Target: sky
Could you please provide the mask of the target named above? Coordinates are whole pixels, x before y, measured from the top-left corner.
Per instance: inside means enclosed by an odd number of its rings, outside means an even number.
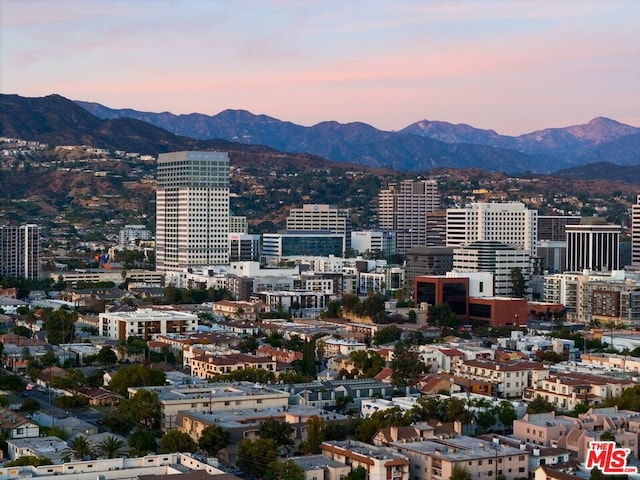
[[[156,112],[216,114],[226,109],[242,109],[309,127],[322,121],[363,122],[383,130],[399,130],[422,119],[464,123],[510,135],[585,123],[599,115],[640,127],[640,0],[438,0],[260,0],[0,0],[0,93],[39,97],[55,93],[70,99],[95,102],[111,107]]]

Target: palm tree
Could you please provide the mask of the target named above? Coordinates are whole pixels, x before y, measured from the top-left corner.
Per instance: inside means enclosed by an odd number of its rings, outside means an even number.
[[[62,451],[62,457],[63,461],[76,460],[85,460],[92,459],[94,455],[93,449],[87,438],[81,435],[78,435],[68,443],[68,447]]]
[[[103,441],[99,442],[96,446],[96,450],[99,456],[109,459],[115,458],[119,458],[124,455],[126,448],[126,443],[119,439],[114,436],[107,436]]]

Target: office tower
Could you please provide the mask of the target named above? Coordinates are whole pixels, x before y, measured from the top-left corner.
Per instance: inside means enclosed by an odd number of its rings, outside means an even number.
[[[294,208],[290,210],[290,214],[286,221],[286,227],[287,231],[326,231],[343,235],[345,247],[345,251],[351,249],[351,233],[352,229],[350,213],[348,209],[339,209],[335,205],[319,204],[306,204],[301,208]]]
[[[491,272],[494,277],[494,292],[496,296],[511,296],[512,290],[512,284],[511,273],[514,268],[519,268],[527,284],[531,271],[531,257],[528,251],[509,245],[495,241],[476,241],[453,250],[453,271],[458,272]]]
[[[562,215],[552,216],[540,215],[538,218],[538,230],[537,237],[538,241],[566,241],[566,226],[580,224],[581,218],[580,216],[574,216]]]
[[[535,256],[536,252],[537,228],[537,211],[528,209],[522,202],[510,202],[506,203],[473,203],[463,208],[447,209],[447,219],[446,230],[447,246],[461,246],[477,241],[492,241],[514,246],[524,250]]]
[[[640,194],[637,195],[636,204],[632,205],[631,224],[632,247],[631,258],[631,262],[632,266],[640,268]]]
[[[389,183],[386,189],[382,189],[379,193],[378,219],[380,228],[385,231],[396,232],[396,252],[404,254],[413,246],[427,246],[427,214],[440,209],[440,197],[436,180],[405,180],[398,183]]]
[[[619,261],[619,239],[621,228],[617,225],[605,224],[604,219],[597,217],[583,217],[581,225],[566,225],[567,242],[566,267],[566,272],[580,272],[584,270],[588,270],[597,272],[617,270],[620,268]]]
[[[5,276],[17,278],[34,279],[38,279],[40,272],[40,231],[38,226],[33,224],[19,226],[0,226],[0,276]]]
[[[156,202],[157,213],[156,232],[156,252],[157,271],[177,271],[191,266],[206,265],[229,264],[229,159],[226,152],[196,152],[184,151],[159,154]]]

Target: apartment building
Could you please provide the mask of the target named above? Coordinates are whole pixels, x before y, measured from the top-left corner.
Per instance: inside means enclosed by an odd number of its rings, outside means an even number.
[[[329,459],[342,463],[350,465],[354,469],[361,466],[367,471],[367,480],[411,480],[409,469],[410,461],[407,456],[387,448],[379,447],[364,443],[355,441],[348,440],[346,441],[329,441],[323,442],[321,446],[322,454]]]
[[[209,379],[221,375],[229,374],[239,370],[253,369],[264,370],[275,373],[277,362],[268,357],[245,354],[237,354],[219,355],[203,354],[191,358],[190,363],[190,373],[192,377],[204,379]]]
[[[175,310],[156,310],[149,308],[144,308],[133,311],[111,312],[100,313],[98,328],[100,335],[123,342],[130,337],[138,337],[148,340],[158,335],[196,333],[198,324],[198,319],[197,315],[187,312]]]
[[[527,478],[529,473],[529,453],[525,450],[506,445],[499,442],[485,441],[470,437],[460,436],[445,439],[429,439],[417,442],[396,442],[392,444],[396,451],[410,458],[410,479],[415,480],[445,480],[451,478],[455,467],[465,469],[471,478],[475,479],[488,478],[496,479],[502,477],[508,480]]]
[[[206,413],[247,409],[268,408],[277,408],[284,409],[288,406],[289,393],[267,386],[255,384],[250,382],[233,382],[229,383],[210,384],[206,383],[170,386],[132,387],[128,389],[130,397],[136,394],[138,390],[144,389],[157,394],[161,405],[162,427],[165,432],[177,427],[176,420],[179,411],[184,411]]]
[[[454,365],[453,370],[455,375],[474,380],[486,381],[492,383],[494,387],[494,393],[501,397],[506,398],[522,397],[523,393],[528,387],[549,376],[549,368],[539,362],[529,361],[519,361],[501,362],[493,360],[465,360]]]
[[[539,396],[561,410],[574,410],[577,405],[581,403],[592,405],[598,405],[608,398],[620,395],[625,390],[637,384],[634,380],[608,376],[566,371],[562,373],[553,373],[544,378],[540,378],[525,389],[522,396],[525,401],[531,401]]]

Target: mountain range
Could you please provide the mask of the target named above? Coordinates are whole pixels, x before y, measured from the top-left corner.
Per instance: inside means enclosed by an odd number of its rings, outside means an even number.
[[[0,135],[59,144],[78,143],[152,154],[178,149],[213,148],[241,151],[247,148],[241,144],[253,146],[253,151],[277,150],[283,152],[304,153],[333,161],[400,171],[420,172],[441,167],[465,168],[474,167],[511,173],[548,173],[597,162],[608,162],[618,165],[640,165],[640,129],[601,116],[583,125],[546,129],[518,136],[508,136],[462,124],[423,120],[414,123],[399,131],[383,131],[360,122],[344,124],[330,121],[307,127],[242,110],[227,110],[212,116],[196,113],[184,115],[144,112],[128,109],[113,109],[97,103],[69,100],[57,95],[40,98],[27,98],[14,95],[0,95]]]

